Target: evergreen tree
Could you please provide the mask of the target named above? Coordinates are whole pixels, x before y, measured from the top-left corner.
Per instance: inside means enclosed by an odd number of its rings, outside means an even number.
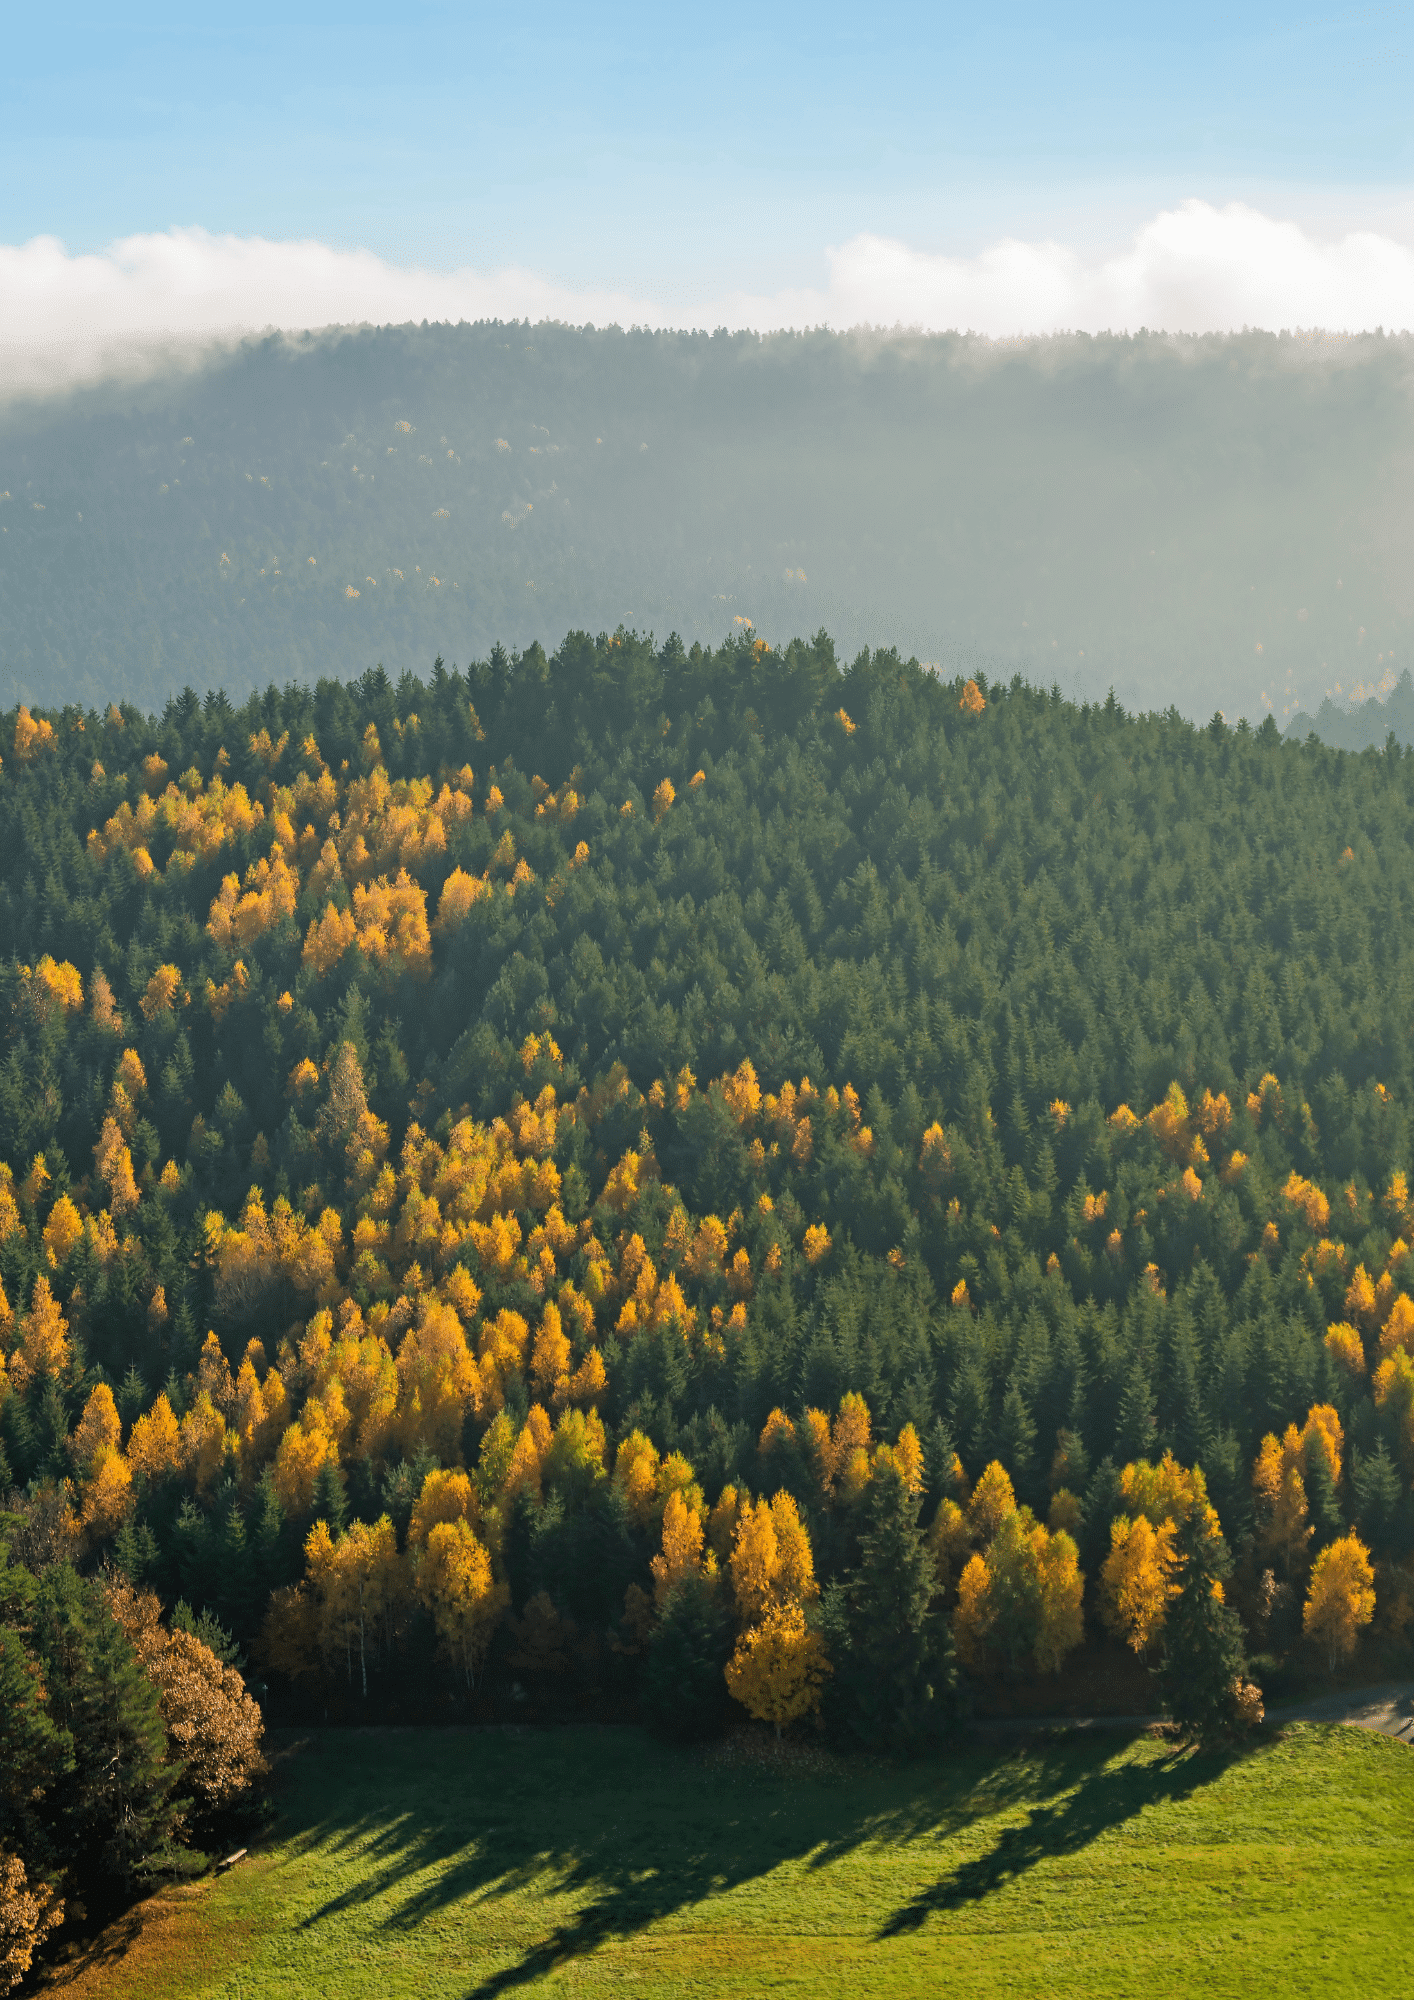
[[[1036,1427],[1027,1401],[1018,1382],[1013,1378],[1004,1397],[998,1433],[999,1456],[1010,1472],[1017,1492],[1025,1501],[1034,1499]]]
[[[1166,1441],[1183,1464],[1188,1465],[1204,1461],[1208,1455],[1209,1429],[1203,1405],[1199,1374],[1199,1352],[1195,1330],[1187,1311],[1177,1312],[1169,1365],[1165,1430]]]
[[[42,1663],[54,1721],[73,1740],[73,1768],[50,1795],[59,1837],[83,1879],[98,1880],[105,1873],[129,1893],[136,1877],[168,1858],[177,1809],[172,1796],[181,1766],[167,1762],[167,1744],[157,1691],[140,1666],[126,1635],[108,1611],[97,1585],[84,1581],[69,1565],[57,1565],[40,1578],[35,1617],[36,1650]]]
[[[1125,1383],[1120,1402],[1116,1430],[1116,1452],[1121,1464],[1150,1458],[1153,1454],[1157,1435],[1155,1401],[1148,1373],[1141,1358],[1136,1356]]]
[[[698,1572],[680,1579],[667,1594],[650,1640],[643,1687],[643,1713],[650,1728],[673,1741],[690,1741],[714,1735],[723,1727],[728,1711],[728,1696],[724,1673],[732,1654],[733,1636],[720,1584]]]
[[[1384,1442],[1380,1437],[1371,1452],[1352,1454],[1351,1484],[1354,1492],[1356,1517],[1362,1530],[1376,1550],[1385,1551],[1395,1536],[1404,1484]]]
[[[939,1415],[928,1430],[920,1434],[924,1436],[925,1475],[929,1497],[934,1508],[945,1497],[955,1497],[957,1454],[953,1433],[946,1420]]]
[[[112,1559],[115,1567],[135,1588],[156,1566],[159,1553],[156,1538],[146,1522],[138,1523],[130,1519],[123,1523],[114,1542]]]
[[[872,1482],[859,1565],[826,1592],[821,1623],[833,1670],[826,1694],[826,1714],[836,1729],[871,1749],[906,1748],[943,1734],[955,1721],[957,1680],[951,1635],[935,1599],[936,1574],[919,1525],[919,1504],[895,1471],[878,1473]]]
[[[323,1519],[328,1522],[332,1535],[337,1539],[346,1524],[348,1513],[345,1475],[335,1459],[327,1458],[321,1467],[315,1482],[312,1508],[314,1520]]]
[[[1084,1493],[1081,1550],[1083,1566],[1092,1575],[1097,1575],[1110,1549],[1110,1523],[1124,1508],[1119,1472],[1112,1458],[1107,1456],[1096,1466]]]
[[[1309,1513],[1315,1531],[1311,1545],[1313,1555],[1346,1532],[1346,1525],[1328,1459],[1320,1444],[1319,1435],[1307,1455],[1308,1461],[1305,1484]]]
[[[56,1858],[45,1827],[44,1803],[47,1792],[72,1769],[72,1740],[52,1719],[41,1666],[26,1638],[35,1595],[35,1581],[24,1568],[11,1564],[3,1530],[5,1517],[0,1517],[0,1839],[20,1854],[31,1877],[49,1873]]]
[[[1195,1510],[1179,1527],[1175,1543],[1178,1562],[1176,1594],[1169,1600],[1163,1628],[1163,1646],[1159,1674],[1165,1709],[1185,1733],[1203,1740],[1233,1729],[1240,1722],[1236,1692],[1248,1673],[1241,1621],[1221,1595],[1221,1587],[1233,1572],[1231,1559],[1221,1535],[1210,1535]]]

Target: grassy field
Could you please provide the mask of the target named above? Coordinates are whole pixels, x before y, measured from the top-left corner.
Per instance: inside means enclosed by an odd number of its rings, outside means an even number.
[[[669,1752],[628,1728],[533,1732],[329,1731],[287,1747],[279,1765],[279,1822],[269,1843],[229,1876],[155,1898],[58,1983],[73,1997],[292,2000],[318,1994],[370,2000],[468,2000],[529,1987],[567,1994],[1144,1994],[1407,1994],[1414,1989],[1414,1754],[1401,1743],[1356,1729],[1301,1724],[1232,1760],[1180,1754],[1158,1741],[1075,1736],[898,1767],[798,1752],[779,1763],[750,1741],[703,1752]]]

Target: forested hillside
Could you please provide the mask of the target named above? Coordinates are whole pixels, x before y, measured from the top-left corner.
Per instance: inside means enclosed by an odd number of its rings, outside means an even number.
[[[1357,751],[1369,748],[1383,748],[1390,732],[1404,745],[1414,744],[1414,677],[1406,667],[1396,682],[1391,669],[1385,695],[1369,694],[1345,703],[1326,698],[1313,715],[1299,710],[1286,725],[1285,733],[1295,741],[1313,733],[1333,747]]]
[[[1414,1070],[1414,761],[1397,748],[1356,757],[1253,730],[1078,706],[1023,683],[946,682],[887,651],[839,667],[829,640],[688,650],[621,632],[450,671],[272,690],[241,708],[188,692],[151,718],[132,707],[10,712],[0,782],[5,1059],[0,1075],[0,1469],[20,1546],[124,1579],[221,1626],[287,1700],[303,1689],[379,1717],[472,1698],[494,1712],[641,1711],[681,1733],[715,1726],[728,1696],[779,1725],[816,1708],[863,1742],[915,1741],[953,1716],[961,1687],[1044,1680],[1068,1661],[1218,1662],[1217,1707],[1241,1711],[1245,1646],[1264,1675],[1402,1644],[1414,1601],[1414,1216],[1407,1177]]]
[[[1403,518],[1411,437],[1409,339],[1082,337],[1011,343],[901,333],[701,334],[489,324],[370,329],[253,341],[152,381],[33,404],[0,400],[0,702],[161,705],[188,683],[244,696],[272,681],[355,678],[380,661],[391,675],[484,656],[493,642],[552,645],[569,626],[632,626],[714,645],[743,618],[772,644],[825,623],[846,655],[881,642],[963,673],[1021,673],[1069,691],[1189,715],[1318,716],[1324,697],[1391,687],[1414,655]]]

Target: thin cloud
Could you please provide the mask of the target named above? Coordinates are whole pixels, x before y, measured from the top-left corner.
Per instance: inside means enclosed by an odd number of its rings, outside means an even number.
[[[998,338],[1076,331],[1224,332],[1245,326],[1353,332],[1414,326],[1414,252],[1389,236],[1361,230],[1328,242],[1241,204],[1218,208],[1193,200],[1153,217],[1120,254],[1089,260],[1063,243],[1004,240],[967,259],[937,255],[879,236],[861,235],[827,252],[824,287],[762,294],[728,292],[670,309],[648,296],[559,285],[527,269],[437,271],[395,266],[365,251],[343,251],[314,241],[280,242],[183,229],[122,239],[101,254],[72,256],[52,237],[0,249],[0,394],[41,394],[110,375],[147,375],[222,342],[267,329],[293,331],[348,324],[493,319],[760,328],[873,325],[968,330]]]
[[[877,237],[858,237],[831,255],[828,297],[832,324],[859,320],[969,329],[997,337],[1075,331],[1229,332],[1245,327],[1353,332],[1414,326],[1414,251],[1388,237],[1362,231],[1322,244],[1293,223],[1277,221],[1238,203],[1220,209],[1190,200],[1144,224],[1127,251],[1091,264],[1063,245],[1005,240],[971,260],[935,256]]]

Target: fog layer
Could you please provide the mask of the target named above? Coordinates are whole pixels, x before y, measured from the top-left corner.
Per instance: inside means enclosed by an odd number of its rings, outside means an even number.
[[[925,660],[1030,676],[1085,694],[1113,688],[1126,705],[1291,718],[1395,685],[1414,643],[1409,507],[1414,347],[1407,339],[1083,337],[1004,343],[951,336],[680,334],[488,323],[257,340],[139,386],[9,408],[0,435],[0,701],[160,701],[184,683],[239,693],[273,679],[417,668],[539,640],[551,650],[572,626],[715,638],[747,618],[770,642],[826,625],[843,653],[890,643]]]

